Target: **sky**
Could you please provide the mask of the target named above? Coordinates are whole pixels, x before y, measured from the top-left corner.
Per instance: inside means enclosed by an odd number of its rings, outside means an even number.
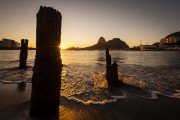
[[[119,38],[127,43],[131,47],[140,45],[140,41],[142,41],[142,44],[152,44],[160,41],[160,39],[166,36],[171,33],[175,32],[180,31],[180,17],[179,10],[180,0],[0,0],[0,39],[4,38],[16,40],[16,41],[20,42],[21,39],[29,39],[29,47],[35,47],[36,35],[36,14],[41,6],[45,6],[52,7],[58,10],[62,15],[61,44],[62,48],[73,47],[86,47],[97,43],[99,38],[102,36],[107,40],[105,41],[115,38]]]

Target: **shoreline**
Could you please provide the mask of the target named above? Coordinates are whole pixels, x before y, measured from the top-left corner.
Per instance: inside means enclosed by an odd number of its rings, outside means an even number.
[[[0,50],[21,50],[20,46],[19,48],[0,48]],[[28,48],[28,50],[36,50],[36,48]]]
[[[157,52],[162,51],[160,52],[165,51],[180,51],[180,49],[174,49],[170,50],[172,49],[168,50],[137,50],[127,49],[129,50],[121,49],[110,49],[110,51],[131,51],[140,52],[138,51],[147,52]],[[104,51],[104,49],[93,49],[95,50],[87,49],[62,49],[62,51]],[[21,50],[21,48],[0,48],[0,50]],[[28,48],[28,50],[36,50],[36,48]]]
[[[111,119],[116,120],[120,119],[125,120],[161,120],[159,119],[168,120],[175,120],[180,119],[180,101],[179,99],[169,98],[164,96],[158,95],[158,99],[151,100],[133,95],[127,92],[127,98],[125,99],[121,99],[116,102],[103,105],[84,105],[80,103],[75,102],[75,101],[68,100],[64,97],[61,97],[61,101],[59,106],[60,108],[59,115],[54,117],[53,116],[53,119],[58,120],[60,115],[60,119],[63,120],[73,119],[74,120],[85,120],[83,119],[90,120],[95,120],[93,119],[102,120],[109,120]],[[34,118],[29,117],[30,96],[31,92],[31,84],[27,83],[24,91],[19,91],[17,85],[18,84],[4,84],[0,83],[0,97],[1,95],[0,104],[0,119],[5,120],[34,120]],[[51,120],[52,118],[46,118],[47,120]]]

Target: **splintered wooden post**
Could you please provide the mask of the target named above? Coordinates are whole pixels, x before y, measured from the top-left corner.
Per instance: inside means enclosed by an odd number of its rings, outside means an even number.
[[[117,63],[115,62],[114,61],[109,72],[109,74],[111,82],[112,85],[116,85],[117,81],[119,81],[118,76],[118,72]]]
[[[60,54],[60,47],[61,27],[61,23],[62,17],[60,12],[52,8],[48,7],[42,7],[41,5],[40,9],[37,14],[37,18],[36,39],[36,57],[35,64],[33,69],[32,86],[31,100],[30,107],[30,116],[35,117],[39,117],[50,116],[59,112],[59,108],[60,90],[61,80],[62,62]]]
[[[108,84],[109,89],[111,86],[118,86],[123,85],[123,82],[119,80],[118,75],[118,69],[117,64],[115,61],[111,66],[111,55],[109,54],[109,50],[107,47],[106,52],[106,77]]]
[[[22,69],[26,69],[27,66],[26,65],[27,58],[28,52],[28,40],[26,39],[22,39],[21,42],[21,48],[20,53],[20,57],[19,62],[20,60],[19,64],[19,68]]]
[[[106,48],[106,78],[109,85],[110,80],[109,82],[109,72],[111,68],[111,55],[109,54],[109,50],[110,49]]]

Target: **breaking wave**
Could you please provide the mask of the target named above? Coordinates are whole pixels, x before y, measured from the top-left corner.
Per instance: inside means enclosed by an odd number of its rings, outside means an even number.
[[[173,98],[180,99],[180,69],[172,67],[160,66],[157,67],[136,65],[128,63],[126,59],[121,59],[117,57],[113,58],[119,65],[118,69],[119,73],[119,77],[123,78],[125,85],[119,88],[114,88],[109,91],[108,86],[105,76],[105,62],[104,53],[96,61],[94,60],[95,56],[91,57],[91,59],[82,59],[85,60],[90,60],[83,63],[77,57],[78,62],[70,63],[63,66],[61,86],[61,96],[65,97],[66,99],[78,102],[86,105],[93,104],[104,104],[118,101],[119,100],[128,98],[128,93],[132,94],[136,96],[145,98],[146,99],[158,99],[159,95],[168,97]],[[34,63],[34,59],[28,59],[27,63],[29,67],[25,70],[18,69],[19,60],[7,61],[9,60],[0,61],[0,81],[5,84],[17,84],[22,81],[31,82],[32,74],[32,67]],[[64,55],[63,57],[68,59],[72,58],[70,57]],[[76,52],[73,54],[77,55]]]

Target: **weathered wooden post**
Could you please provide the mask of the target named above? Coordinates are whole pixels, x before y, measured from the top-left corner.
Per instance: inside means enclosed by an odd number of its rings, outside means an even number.
[[[119,82],[118,74],[118,70],[116,62],[113,62],[113,63],[109,72],[109,78],[111,82],[110,81],[110,85],[115,86],[117,86]]]
[[[61,80],[62,62],[60,54],[60,49],[61,27],[61,23],[62,17],[60,12],[52,8],[48,7],[42,7],[41,5],[40,9],[37,14],[36,41],[36,57],[35,64],[33,69],[32,86],[31,100],[30,107],[30,116],[36,117],[41,116],[39,117],[50,116],[59,112],[59,106],[60,90]]]
[[[119,86],[123,84],[123,82],[119,80],[118,75],[118,70],[117,63],[115,62],[113,62],[112,66],[111,63],[111,55],[109,54],[109,50],[107,47],[106,52],[106,77],[108,84],[109,89],[111,86]]]
[[[21,43],[20,55],[19,62],[20,60],[19,64],[19,68],[22,69],[26,69],[27,66],[26,65],[27,58],[28,52],[28,40],[27,39],[23,39],[22,38]]]
[[[110,81],[108,80],[110,80],[109,77],[109,72],[111,68],[111,55],[109,54],[109,50],[110,49],[106,48],[106,78],[109,86]]]

